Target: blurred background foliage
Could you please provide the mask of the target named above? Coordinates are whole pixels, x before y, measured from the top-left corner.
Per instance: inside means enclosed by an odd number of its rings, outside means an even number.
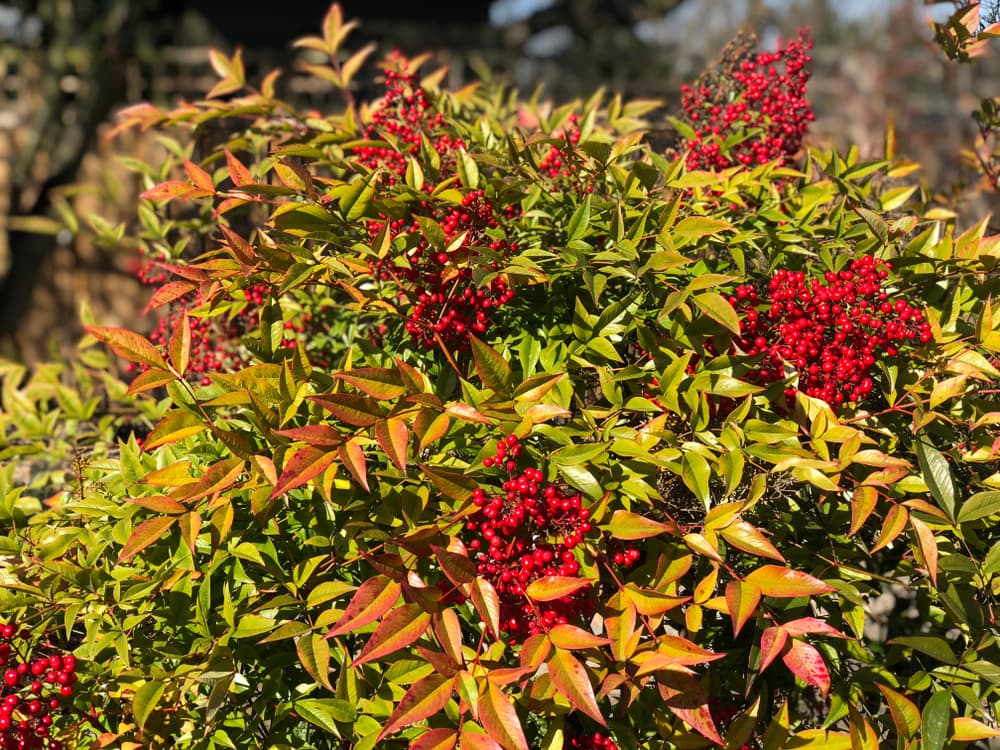
[[[303,52],[292,50],[292,40],[311,32],[328,7],[328,0],[300,0],[276,13],[274,3],[220,0],[16,0],[0,3],[0,354],[33,363],[76,340],[78,309],[85,299],[103,323],[133,325],[148,293],[135,281],[136,253],[119,242],[118,224],[135,221],[136,185],[116,154],[152,160],[161,146],[154,138],[130,132],[111,143],[103,137],[119,108],[142,100],[162,104],[201,97],[215,82],[207,49],[243,50],[249,81],[281,66],[280,95],[323,112],[342,105],[322,81],[294,72]],[[634,97],[661,99],[667,115],[677,106],[679,85],[696,77],[741,26],[755,29],[766,47],[808,25],[816,38],[810,95],[817,117],[811,141],[857,146],[862,156],[883,153],[888,125],[894,130],[896,154],[921,162],[926,190],[970,218],[993,210],[996,194],[976,189],[977,172],[963,166],[961,152],[976,136],[970,114],[984,97],[1000,94],[1000,55],[985,55],[962,67],[949,62],[934,43],[929,20],[946,18],[955,4],[904,0],[577,0],[497,0],[490,2],[384,0],[378,3],[344,2],[345,16],[363,19],[353,43],[377,42],[382,53],[397,48],[411,55],[429,50],[448,69],[451,88],[489,71],[528,93],[541,85],[542,95],[563,102],[603,87]],[[375,90],[374,66],[358,80],[362,100]],[[91,217],[82,227],[73,216]]]

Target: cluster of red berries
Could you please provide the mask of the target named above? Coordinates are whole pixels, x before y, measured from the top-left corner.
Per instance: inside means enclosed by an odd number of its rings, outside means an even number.
[[[545,576],[577,577],[581,567],[573,551],[594,528],[589,520],[590,510],[582,506],[581,496],[560,486],[546,483],[540,470],[531,466],[518,473],[517,460],[523,453],[516,435],[506,435],[499,440],[495,454],[484,459],[484,466],[502,468],[509,478],[501,484],[502,492],[492,496],[480,487],[473,492],[472,501],[480,509],[465,521],[465,530],[470,537],[467,543],[477,567],[477,573],[491,582],[498,592],[501,604],[501,627],[507,633],[509,643],[514,644],[536,633],[546,632],[555,625],[577,620],[593,614],[594,604],[589,586],[561,598],[544,602],[534,602],[526,597],[525,590],[532,582]]]
[[[618,745],[614,742],[610,736],[604,734],[599,731],[587,734],[576,734],[567,738],[565,746],[574,750],[618,750]]]
[[[539,172],[553,180],[557,180],[561,177],[572,178],[576,172],[568,161],[568,154],[579,142],[581,135],[581,131],[577,124],[578,118],[574,112],[567,119],[567,128],[554,133],[552,137],[564,140],[564,144],[551,144],[548,152],[539,163]]]
[[[64,744],[53,738],[53,714],[58,714],[65,699],[73,694],[76,681],[76,658],[70,654],[59,654],[22,656],[31,633],[27,631],[18,632],[12,624],[0,626],[0,664],[4,669],[3,685],[0,704],[0,750],[62,750]]]
[[[726,702],[717,697],[711,697],[708,702],[709,712],[714,722],[726,728],[738,716],[739,710],[736,705],[730,702]],[[750,741],[739,746],[736,750],[754,750],[754,746]]]
[[[807,31],[800,31],[798,37],[773,53],[751,53],[745,44],[742,50],[728,56],[727,68],[693,86],[682,86],[682,105],[695,134],[687,142],[687,165],[689,169],[722,169],[737,165],[764,164],[775,160],[785,164],[797,152],[814,114],[806,96],[806,84],[810,75],[807,66],[811,59],[807,52],[813,45]],[[734,136],[740,139],[727,149],[722,144]]]
[[[418,155],[424,138],[441,157],[465,147],[463,141],[447,132],[442,114],[434,110],[415,74],[408,70],[407,60],[395,52],[390,58],[390,65],[385,70],[385,93],[374,111],[368,134],[372,139],[385,139],[385,145],[370,145],[355,147],[353,151],[361,164],[371,169],[384,168],[390,173],[386,178],[387,184],[395,184],[406,172],[409,155]]]
[[[374,261],[372,270],[381,281],[393,280],[405,287],[414,302],[405,327],[413,340],[428,349],[435,347],[438,336],[447,346],[460,348],[467,344],[469,334],[477,335],[486,331],[491,320],[490,312],[508,303],[515,296],[504,277],[497,275],[486,285],[479,286],[474,277],[474,267],[498,271],[505,260],[518,251],[518,243],[491,237],[490,230],[497,230],[500,224],[492,204],[480,189],[464,196],[460,205],[440,212],[440,226],[445,238],[445,247],[433,247],[420,233],[420,226],[417,218],[390,221],[390,231],[409,233],[421,239],[407,252],[404,265],[391,258]],[[368,229],[373,237],[383,229],[383,222],[373,222]],[[423,201],[420,208],[431,215],[438,213],[429,201]]]
[[[896,356],[903,348],[929,342],[932,338],[930,326],[919,309],[901,297],[892,298],[886,287],[892,266],[887,262],[866,256],[851,262],[843,271],[827,271],[822,278],[809,277],[802,271],[777,270],[762,294],[754,285],[741,285],[728,300],[742,316],[741,337],[733,343],[735,351],[750,355],[764,355],[760,365],[748,378],[754,382],[769,383],[784,379],[793,370],[798,373],[798,390],[833,405],[861,401],[874,391],[873,374],[880,356]],[[795,389],[787,389],[786,394],[794,398]]]

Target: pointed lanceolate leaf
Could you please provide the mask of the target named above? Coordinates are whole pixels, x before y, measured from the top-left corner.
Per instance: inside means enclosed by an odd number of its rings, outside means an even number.
[[[128,329],[107,327],[85,326],[87,332],[103,343],[109,346],[115,353],[131,362],[142,364],[161,369],[168,369],[162,356],[153,344],[143,336]]]
[[[456,471],[440,467],[435,467],[425,464],[419,464],[421,471],[444,496],[450,499],[462,502],[468,499],[478,486],[474,479]]]
[[[434,673],[414,683],[398,702],[395,709],[386,722],[378,738],[379,742],[389,735],[403,728],[431,717],[440,712],[448,702],[454,690],[454,678]]]
[[[761,635],[760,650],[760,665],[757,671],[762,672],[773,662],[776,657],[780,655],[786,644],[788,639],[788,633],[782,626],[772,626],[765,629]]]
[[[190,358],[192,337],[187,310],[182,308],[169,342],[169,352],[171,363],[181,376],[186,372]]]
[[[389,459],[396,467],[405,472],[409,442],[409,427],[402,418],[392,417],[384,420],[378,420],[375,424],[375,434],[379,444]]]
[[[915,445],[919,466],[925,483],[930,491],[931,495],[946,514],[950,520],[955,521],[955,488],[948,462],[944,455],[926,440],[918,440]]]
[[[939,550],[933,531],[922,521],[911,515],[909,520],[919,552],[933,584],[937,586],[937,581]]]
[[[951,717],[951,693],[947,690],[938,690],[927,700],[921,715],[921,750],[942,750],[949,737],[949,728]]]
[[[338,448],[338,456],[342,465],[346,468],[353,477],[366,491],[370,491],[367,475],[367,469],[364,451],[357,438],[353,438],[346,443]]]
[[[830,679],[828,670],[822,657],[816,648],[802,640],[792,639],[789,643],[789,647],[782,657],[785,664],[791,672],[808,684],[818,688],[823,696],[827,696],[830,686]]]
[[[508,696],[499,688],[488,680],[479,702],[479,718],[490,737],[505,750],[530,750],[518,715]]]
[[[608,644],[610,640],[595,635],[589,631],[570,624],[556,624],[548,633],[551,643],[558,648],[569,650],[584,649],[600,647]]]
[[[703,736],[718,745],[725,744],[715,724],[708,705],[708,699],[700,685],[692,676],[676,673],[661,673],[658,677],[658,685],[659,691],[668,709]]]
[[[747,581],[731,581],[726,585],[725,596],[732,622],[734,636],[738,634],[750,617],[754,615],[761,598],[761,589],[754,583]]]
[[[151,518],[139,524],[134,530],[126,542],[119,558],[119,562],[125,562],[147,547],[154,543],[166,533],[176,520],[176,516]]]
[[[901,694],[881,684],[875,686],[881,691],[888,705],[898,736],[903,739],[909,739],[915,736],[920,726],[920,712],[914,703]]]
[[[430,615],[417,604],[406,604],[389,612],[376,629],[360,653],[352,663],[352,667],[379,659],[411,645],[425,633],[430,623]]]
[[[511,390],[513,383],[513,375],[510,365],[499,352],[478,339],[470,336],[470,340],[476,368],[482,382],[487,387],[498,393],[506,393]]]
[[[500,632],[500,601],[496,590],[491,583],[482,577],[478,577],[471,583],[470,596],[473,604],[483,621],[494,635],[498,636]]]
[[[236,157],[232,153],[228,148],[224,150],[230,176],[234,185],[240,187],[254,183],[249,171],[243,163]]]
[[[598,707],[587,669],[568,651],[556,648],[547,662],[549,676],[557,690],[568,699],[573,706],[603,726],[607,726],[606,722]]]
[[[347,383],[366,394],[378,400],[394,400],[406,394],[408,390],[398,370],[378,368],[361,368],[334,374],[334,377]]]
[[[791,636],[814,635],[822,635],[839,638],[847,638],[846,635],[825,621],[821,619],[813,617],[802,617],[782,624],[782,626]]]
[[[829,593],[835,590],[832,586],[804,572],[785,567],[770,565],[766,565],[751,572],[746,579],[759,587],[763,595],[780,598],[792,598]]]
[[[271,494],[270,499],[276,498],[290,490],[303,485],[326,470],[337,456],[336,452],[323,450],[309,446],[301,448],[287,461],[275,487]]]
[[[317,424],[281,430],[275,430],[274,434],[296,441],[302,442],[315,447],[335,447],[344,443],[346,437],[343,433],[328,425]]]
[[[322,636],[310,632],[299,637],[296,642],[296,649],[301,665],[312,678],[329,690],[334,691],[329,679],[331,652],[329,644]]]
[[[693,302],[708,316],[736,335],[740,334],[740,325],[739,318],[735,310],[725,297],[717,293],[711,292],[705,292],[692,297]]]
[[[454,729],[448,728],[438,728],[429,730],[410,742],[407,750],[453,750],[456,746],[458,739],[458,735]]]
[[[525,595],[535,601],[551,601],[565,597],[591,585],[591,580],[573,576],[544,576],[529,584],[525,590]]]
[[[876,488],[869,485],[863,485],[855,488],[851,502],[851,523],[847,536],[852,536],[859,531],[876,507],[878,496]]]
[[[376,620],[390,610],[400,595],[402,589],[399,583],[383,575],[378,575],[367,580],[358,588],[340,619],[326,634],[328,638],[357,630]]]
[[[166,688],[165,683],[159,680],[146,681],[136,689],[132,701],[132,707],[137,726],[142,729],[157,706]]]
[[[674,534],[678,531],[676,525],[653,520],[638,514],[623,510],[616,510],[611,519],[606,528],[613,538],[624,540],[634,540],[643,539],[666,533]]]
[[[737,520],[719,531],[725,541],[743,552],[784,562],[785,558],[781,554],[768,539],[758,528],[743,520]]]
[[[341,421],[347,424],[358,427],[370,427],[380,418],[385,417],[385,411],[374,399],[350,394],[327,394],[308,397],[313,401],[317,403]]]

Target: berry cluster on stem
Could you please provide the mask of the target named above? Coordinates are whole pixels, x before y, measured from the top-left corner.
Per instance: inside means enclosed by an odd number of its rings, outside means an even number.
[[[931,327],[920,310],[903,297],[892,295],[888,289],[891,264],[868,255],[853,261],[841,271],[828,271],[821,277],[810,277],[804,271],[777,270],[763,290],[749,284],[738,286],[728,300],[742,316],[741,335],[733,344],[734,352],[763,357],[748,379],[753,382],[770,383],[787,377],[793,369],[798,375],[798,390],[835,406],[863,400],[873,392],[876,366],[881,356],[897,356],[903,349],[929,342],[932,338]],[[788,388],[785,395],[793,398],[796,388]]]
[[[800,147],[814,114],[806,95],[812,40],[804,29],[784,47],[774,52],[752,53],[756,38],[739,36],[724,54],[721,69],[699,80],[694,86],[682,86],[682,104],[686,119],[695,133],[686,141],[688,169],[723,169],[738,165],[766,164],[772,161],[787,163]]]
[[[591,587],[585,586],[573,593],[551,601],[533,602],[525,594],[525,589],[534,581],[546,576],[579,577],[580,566],[574,551],[595,530],[589,520],[591,511],[583,506],[580,494],[558,485],[545,482],[543,472],[534,466],[518,471],[518,460],[524,453],[516,435],[506,435],[499,440],[495,454],[484,459],[484,466],[500,468],[508,477],[496,495],[479,488],[474,491],[472,500],[479,510],[465,521],[465,530],[478,574],[491,582],[498,592],[501,605],[501,624],[509,643],[515,644],[534,634],[546,632],[555,625],[579,620],[594,613]]]
[[[54,737],[53,719],[64,712],[63,704],[73,694],[76,681],[76,658],[71,654],[58,653],[55,649],[45,656],[37,649],[29,652],[27,645],[32,633],[25,631],[19,632],[13,624],[0,625],[0,665],[3,669],[3,685],[0,691],[0,750],[62,750],[64,744]]]

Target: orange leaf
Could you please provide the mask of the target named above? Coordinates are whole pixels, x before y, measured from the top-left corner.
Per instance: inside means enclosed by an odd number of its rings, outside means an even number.
[[[748,553],[785,562],[784,557],[758,528],[743,520],[737,520],[719,532],[722,537],[734,547]]]
[[[252,184],[253,180],[248,170],[244,164],[232,154],[229,149],[225,149],[225,154],[230,176],[235,186],[240,187],[248,184]]]
[[[446,728],[430,729],[409,743],[409,750],[454,750],[458,737],[454,729]]]
[[[479,703],[479,718],[490,737],[505,750],[530,750],[519,718],[514,707],[506,694],[491,682],[487,682]],[[462,749],[466,747],[463,734]]]
[[[380,368],[359,368],[353,370],[337,373],[333,377],[348,383],[367,395],[379,400],[394,400],[407,393],[402,377],[397,370]]]
[[[164,416],[148,436],[143,447],[148,450],[177,441],[205,430],[205,424],[195,415],[189,412],[175,411]]]
[[[228,247],[232,250],[236,260],[245,265],[250,266],[255,264],[257,260],[256,252],[250,243],[240,235],[223,225],[219,225],[221,230],[226,239]]]
[[[158,496],[126,498],[127,501],[139,506],[153,511],[158,513],[173,514],[182,514],[188,511],[187,507],[172,498],[161,495]]]
[[[418,448],[422,451],[446,435],[451,424],[451,418],[446,413],[436,413],[430,410],[422,410],[418,416],[415,426],[420,437]],[[423,415],[431,415],[430,421]]]
[[[383,575],[377,575],[367,580],[358,588],[340,619],[326,634],[326,638],[332,637],[356,630],[376,620],[392,608],[402,591],[399,583]]]
[[[191,345],[191,332],[187,310],[182,308],[171,336],[168,349],[171,361],[179,374],[183,375],[187,369],[190,357]]]
[[[811,645],[801,640],[793,639],[789,641],[789,647],[782,657],[785,664],[791,672],[809,684],[818,688],[823,696],[827,696],[830,686],[830,678],[826,665],[817,649]]]
[[[870,485],[861,485],[854,489],[851,502],[851,521],[848,536],[856,534],[862,527],[876,507],[878,496],[876,488]]]
[[[560,693],[565,696],[576,709],[581,711],[603,726],[607,726],[606,722],[598,707],[587,669],[567,651],[557,648],[547,662],[549,676],[553,684]]]
[[[183,297],[193,291],[197,288],[196,284],[189,281],[172,281],[164,284],[156,289],[149,302],[146,306],[143,311],[145,313]]]
[[[881,532],[870,554],[871,554],[893,542],[903,531],[909,518],[909,511],[904,506],[897,504],[892,504],[886,515]]]
[[[129,361],[138,363],[165,370],[168,369],[162,356],[153,344],[143,336],[130,330],[122,328],[91,326],[85,326],[87,332],[103,343],[109,346],[115,353]]]
[[[296,451],[294,455],[287,461],[275,487],[270,496],[272,500],[290,490],[303,485],[323,472],[334,460],[337,456],[336,452],[323,450],[309,446],[305,446]]]
[[[522,666],[536,670],[544,662],[551,650],[552,643],[546,634],[536,634],[528,637],[522,645],[520,652],[520,659]]]
[[[357,438],[352,438],[346,444],[342,445],[338,448],[338,456],[341,462],[344,466],[354,478],[366,491],[370,491],[369,484],[367,478],[367,470],[364,452]]]
[[[177,379],[176,376],[170,372],[156,368],[151,368],[141,373],[130,383],[127,391],[128,395],[133,395],[165,385]]]
[[[409,428],[403,419],[397,417],[385,420],[379,419],[375,424],[375,434],[379,444],[396,467],[405,472],[409,441]]]
[[[725,596],[732,622],[734,636],[738,634],[748,620],[755,612],[761,597],[761,590],[759,586],[749,581],[730,581],[726,587]]]
[[[132,558],[139,552],[154,543],[165,534],[177,518],[173,517],[160,517],[149,519],[139,524],[127,540],[117,562],[124,562]]]
[[[157,184],[140,194],[140,198],[151,200],[161,200],[168,201],[177,198],[182,197],[195,192],[189,182],[177,180],[171,180]]]
[[[462,665],[465,661],[462,649],[462,636],[461,625],[457,615],[453,609],[445,609],[433,617],[434,632],[440,644],[451,659],[458,665]]]
[[[772,565],[766,565],[751,572],[746,579],[759,587],[763,595],[781,598],[791,598],[829,593],[835,590],[832,586],[804,572],[784,567]]]
[[[434,673],[414,683],[399,701],[383,728],[376,741],[380,741],[393,732],[435,715],[446,706],[454,690],[454,678]]]
[[[315,447],[336,447],[343,444],[345,435],[339,431],[327,425],[318,424],[273,431],[275,434],[297,441],[303,442]]]
[[[396,652],[412,644],[425,633],[430,623],[430,615],[422,610],[418,604],[405,604],[389,612],[376,629],[360,653],[351,664],[352,668]]]
[[[617,509],[607,527],[612,537],[624,540],[634,540],[643,539],[666,533],[674,533],[678,531],[676,525],[659,522],[634,513]]]
[[[600,647],[608,644],[610,640],[595,635],[589,631],[569,624],[558,624],[551,629],[548,634],[552,644],[559,648],[573,650]]]
[[[723,658],[725,654],[705,649],[682,637],[670,635],[660,635],[656,641],[656,651],[671,658],[675,664],[689,665],[712,661]]]
[[[782,626],[772,626],[765,629],[761,635],[760,650],[760,657],[761,661],[758,671],[763,672],[781,652],[787,641],[788,633]]]
[[[692,532],[684,535],[683,540],[686,545],[694,552],[717,562],[722,562],[717,545],[711,542],[703,535],[699,533]]]
[[[181,517],[179,522],[182,535],[190,551],[194,553],[196,544],[202,525],[202,517],[198,512],[193,511]]]
[[[592,584],[592,580],[571,576],[545,576],[534,581],[527,586],[524,593],[529,598],[536,601],[549,601],[560,599]]]
[[[885,686],[876,683],[876,687],[881,691],[888,705],[895,726],[900,738],[907,739],[914,737],[919,729],[921,724],[920,711],[914,703],[901,694]]]
[[[463,729],[459,736],[459,747],[463,750],[505,750],[501,746],[488,736],[468,729]],[[468,722],[465,726],[469,726]]]
[[[938,562],[939,553],[937,543],[933,531],[922,521],[911,515],[909,521],[915,536],[916,543],[935,588],[937,584]]]
[[[633,584],[629,583],[622,590],[624,594],[640,614],[647,616],[658,616],[689,601],[691,597],[678,597],[666,595],[653,590],[635,588]]]
[[[500,630],[500,606],[499,597],[493,585],[483,578],[478,577],[471,583],[470,597],[479,615],[495,636],[499,636]]]
[[[215,188],[214,180],[209,173],[208,173],[198,165],[188,160],[184,160],[184,167],[188,177],[195,186],[201,190],[214,194]]]
[[[612,653],[616,661],[627,661],[635,651],[641,637],[641,632],[636,629],[637,611],[634,605],[630,603],[620,614],[605,617],[605,629],[611,642]]]

